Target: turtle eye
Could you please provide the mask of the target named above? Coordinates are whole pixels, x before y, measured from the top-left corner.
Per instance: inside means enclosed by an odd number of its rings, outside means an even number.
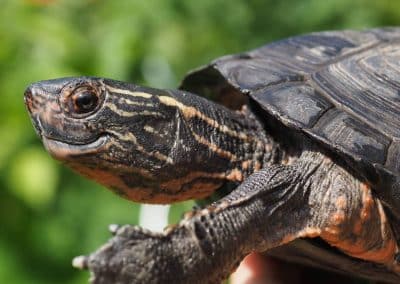
[[[99,100],[98,96],[94,91],[90,90],[83,90],[79,92],[77,92],[71,96],[71,100],[73,111],[78,114],[82,114],[91,112],[92,111],[97,107]]]

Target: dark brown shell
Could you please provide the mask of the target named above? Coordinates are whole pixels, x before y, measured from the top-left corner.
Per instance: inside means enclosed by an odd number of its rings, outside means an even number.
[[[183,81],[182,88],[195,92],[221,92],[228,87],[232,87],[248,95],[254,100],[270,115],[274,116],[286,126],[301,131],[346,158],[368,179],[379,188],[385,187],[385,199],[399,198],[400,190],[398,183],[400,177],[400,28],[388,28],[362,31],[348,31],[313,33],[282,40],[245,53],[223,57],[202,68],[191,73]],[[400,208],[400,202],[395,201],[392,207]]]

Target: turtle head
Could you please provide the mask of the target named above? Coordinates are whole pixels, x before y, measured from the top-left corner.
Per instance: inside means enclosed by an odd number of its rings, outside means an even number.
[[[206,197],[228,180],[240,181],[243,176],[237,163],[248,165],[254,157],[244,157],[240,147],[249,149],[251,137],[247,137],[245,132],[239,132],[244,122],[234,112],[191,94],[176,90],[172,91],[147,88],[107,79],[87,77],[79,77],[42,81],[30,85],[25,93],[25,101],[33,123],[47,150],[53,157],[63,162],[81,174],[102,184],[131,200],[152,203],[169,203],[194,198]]]
[[[99,124],[99,115],[101,106],[104,102],[105,96],[101,83],[96,80],[84,78],[78,79],[66,78],[38,82],[30,85],[25,92],[25,103],[31,116],[32,121],[37,133],[42,139],[48,151],[55,157],[61,160],[73,158],[74,154],[79,155],[86,154],[98,150],[106,141],[106,133],[103,133],[102,129],[96,128]]]

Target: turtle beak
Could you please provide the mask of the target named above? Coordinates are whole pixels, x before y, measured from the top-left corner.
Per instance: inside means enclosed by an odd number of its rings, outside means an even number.
[[[32,113],[39,109],[42,109],[45,103],[52,98],[57,97],[60,93],[63,87],[72,80],[69,78],[59,78],[61,79],[56,79],[41,81],[34,83],[27,87],[24,94],[25,103],[30,113]]]
[[[24,93],[24,98],[25,104],[28,110],[33,124],[39,136],[42,137],[43,130],[41,120],[46,115],[46,111],[51,104],[57,104],[56,99],[58,95],[63,87],[68,81],[65,77],[61,79],[57,79],[37,82],[32,84],[28,86]]]

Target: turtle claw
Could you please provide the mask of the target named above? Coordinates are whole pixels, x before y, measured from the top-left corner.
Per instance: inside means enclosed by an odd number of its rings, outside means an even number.
[[[118,224],[110,224],[108,227],[109,232],[114,236],[114,234],[115,236],[117,232],[119,228],[120,228],[122,227]]]
[[[163,281],[159,281],[162,277],[163,273],[162,266],[168,262],[162,255],[174,258],[174,253],[169,245],[169,238],[165,238],[165,234],[160,234],[154,233],[136,226],[125,225],[125,226],[110,225],[109,230],[112,232],[113,236],[109,241],[88,257],[78,258],[74,262],[78,268],[87,268],[91,273],[90,281],[95,284],[112,283],[144,283],[149,281],[152,283],[163,283]]]
[[[89,268],[88,267],[88,257],[86,256],[76,256],[72,261],[72,266],[76,268],[81,270]]]

